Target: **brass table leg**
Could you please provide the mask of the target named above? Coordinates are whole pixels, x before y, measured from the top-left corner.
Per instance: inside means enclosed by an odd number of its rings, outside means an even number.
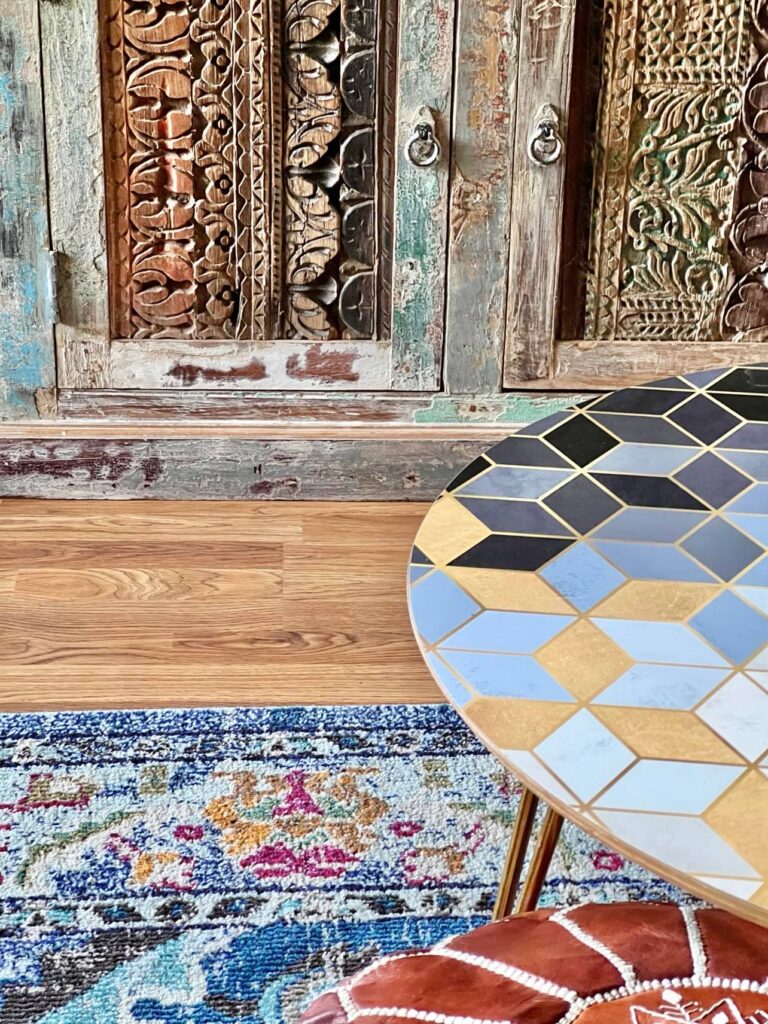
[[[497,920],[512,913],[527,854],[539,801],[531,791],[524,788],[506,857],[492,919]],[[559,835],[563,820],[557,812],[548,807],[539,834],[536,839],[529,868],[517,903],[516,912],[521,913],[535,909]]]

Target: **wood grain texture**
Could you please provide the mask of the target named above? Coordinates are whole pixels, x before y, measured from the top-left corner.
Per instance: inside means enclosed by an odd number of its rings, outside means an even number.
[[[478,0],[459,5],[457,13],[455,98],[451,157],[450,230],[446,295],[445,386],[450,393],[499,393],[505,337],[514,125],[518,72],[519,0]]]
[[[33,419],[37,417],[36,392],[55,386],[52,327],[53,307],[48,263],[50,246],[48,227],[38,12],[37,3],[20,3],[16,0],[0,0],[0,419]]]
[[[135,502],[116,513],[102,502],[47,502],[3,499],[0,503],[0,710],[312,703],[368,703],[441,700],[411,634],[405,599],[405,570],[410,546],[426,509],[425,505],[335,503],[323,505]]]
[[[54,333],[65,336],[72,345],[84,345],[94,338],[105,338],[108,331],[106,232],[104,210],[104,168],[99,61],[99,33],[96,0],[61,0],[40,3],[40,24],[48,171],[49,207],[52,248],[58,253],[58,321]]]
[[[209,421],[266,423],[283,422],[288,424],[337,422],[347,424],[413,423],[426,425],[453,424],[523,424],[587,397],[583,394],[541,395],[512,393],[490,394],[414,395],[371,393],[351,396],[343,394],[203,391],[77,390],[64,389],[59,394],[59,414],[62,420],[133,421],[161,420],[168,423],[204,423]]]
[[[395,165],[395,235],[393,269],[392,320],[392,389],[434,391],[440,388],[444,325],[445,283],[448,225],[451,113],[455,0],[408,0],[399,7],[398,87]],[[429,167],[416,167],[406,157],[406,145],[416,125],[425,120],[421,109],[426,107],[434,121],[434,132],[444,148],[441,160]]]
[[[200,499],[279,499],[292,498],[336,500],[353,495],[356,500],[433,500],[452,477],[491,443],[491,438],[476,436],[469,440],[415,438],[397,442],[379,439],[347,440],[256,440],[248,438],[70,439],[0,440],[0,497],[22,497]]]
[[[550,104],[559,118],[559,132],[563,139],[567,133],[573,39],[578,0],[521,0],[516,121],[513,166],[512,224],[509,263],[509,294],[504,379],[505,387],[515,387],[519,382],[547,377],[551,368],[552,348],[558,316],[563,200],[566,162],[564,155],[548,166],[536,165],[529,154],[530,136],[542,104]]]

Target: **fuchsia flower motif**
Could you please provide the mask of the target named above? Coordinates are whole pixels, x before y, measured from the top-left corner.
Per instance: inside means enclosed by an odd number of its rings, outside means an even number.
[[[600,849],[592,853],[592,862],[594,867],[599,870],[605,870],[613,872],[620,870],[625,864],[624,858],[614,852],[604,849]]]
[[[422,831],[424,826],[415,821],[400,821],[390,824],[390,831],[395,835],[402,838],[408,838]]]
[[[178,824],[174,830],[174,837],[180,840],[187,841],[197,841],[203,838],[204,832],[204,827],[200,825],[186,824]]]

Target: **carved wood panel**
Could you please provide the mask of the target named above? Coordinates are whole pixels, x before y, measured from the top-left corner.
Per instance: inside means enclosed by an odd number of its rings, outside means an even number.
[[[742,86],[754,53],[752,20],[747,0],[607,0],[605,7],[601,98],[598,119],[585,331],[586,338],[606,340],[646,340],[650,343],[704,341],[719,338],[721,313],[731,278],[730,226],[741,158],[740,125]]]
[[[390,259],[382,250],[379,208],[386,204],[378,166],[384,105],[377,89],[382,12],[376,0],[101,0],[103,88],[107,182],[111,319],[112,337],[143,339],[303,339],[317,342],[380,338],[375,281]]]

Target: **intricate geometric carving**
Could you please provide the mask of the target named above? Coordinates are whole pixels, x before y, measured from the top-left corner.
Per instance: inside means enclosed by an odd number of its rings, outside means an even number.
[[[378,7],[370,0],[101,0],[110,238],[112,329],[116,337],[212,339],[294,336],[314,339],[373,337],[376,326],[373,279],[377,271],[377,114]]]
[[[602,89],[599,112],[585,335],[598,339],[711,340],[719,335],[719,317],[728,282],[728,231],[739,160],[737,127],[740,99],[738,88],[750,59],[747,0],[607,0]]]
[[[722,314],[722,331],[724,335],[756,341],[768,338],[768,4],[764,0],[754,0],[753,15],[753,28],[757,49],[757,57],[748,77],[743,96],[742,127],[745,135],[741,167],[736,188],[735,213],[730,236],[731,284]]]
[[[289,0],[285,17],[287,104],[285,147],[286,183],[286,335],[322,340],[343,337],[373,337],[376,327],[374,279],[377,255],[375,202],[377,101],[376,96],[377,14],[375,0]]]

